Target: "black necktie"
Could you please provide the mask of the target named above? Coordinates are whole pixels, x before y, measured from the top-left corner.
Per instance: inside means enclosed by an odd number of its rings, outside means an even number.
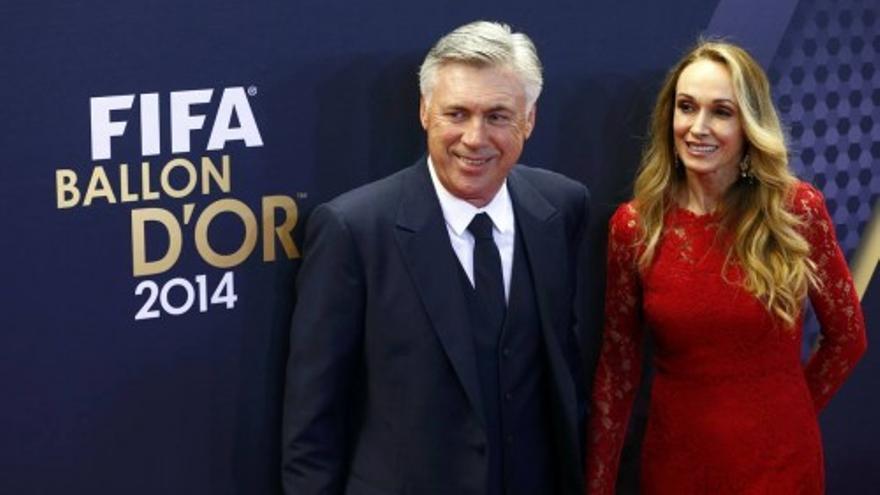
[[[503,322],[506,309],[505,296],[500,255],[492,234],[492,219],[485,213],[476,214],[468,227],[475,239],[473,258],[475,294],[486,320],[484,322],[486,330],[499,333]]]

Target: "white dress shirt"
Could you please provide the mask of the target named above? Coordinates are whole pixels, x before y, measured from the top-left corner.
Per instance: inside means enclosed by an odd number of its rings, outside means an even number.
[[[475,215],[484,212],[488,214],[493,223],[493,237],[500,255],[505,294],[505,299],[509,297],[515,234],[515,224],[513,208],[507,187],[506,180],[494,197],[485,207],[479,208],[451,194],[439,180],[434,169],[432,161],[428,156],[428,166],[432,181],[439,200],[452,247],[472,285],[474,285],[473,252],[475,241],[473,235],[466,229]]]

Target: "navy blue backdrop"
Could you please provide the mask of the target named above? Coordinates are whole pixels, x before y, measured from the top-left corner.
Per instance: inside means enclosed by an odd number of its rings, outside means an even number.
[[[0,88],[5,99],[0,114],[0,309],[0,493],[264,494],[279,493],[280,411],[289,322],[304,224],[311,208],[334,195],[407,166],[425,150],[418,118],[417,65],[435,39],[460,24],[480,18],[506,21],[534,38],[545,66],[545,91],[540,100],[536,130],[526,147],[523,162],[560,171],[587,184],[594,193],[594,326],[583,338],[587,357],[597,350],[605,222],[616,204],[627,198],[652,100],[665,70],[701,34],[726,35],[752,49],[770,73],[778,106],[790,131],[798,174],[824,190],[847,257],[863,259],[864,301],[871,341],[880,322],[880,277],[874,273],[880,249],[866,247],[880,227],[876,197],[880,194],[880,42],[877,4],[868,0],[602,2],[562,1],[545,4],[515,0],[474,2],[219,1],[207,2],[157,0],[146,2],[3,2],[0,6]],[[880,488],[879,359],[871,350],[822,417],[830,493],[866,493]]]

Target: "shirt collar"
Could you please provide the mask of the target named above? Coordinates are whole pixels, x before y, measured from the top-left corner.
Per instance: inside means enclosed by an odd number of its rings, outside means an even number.
[[[477,208],[470,203],[451,194],[440,181],[436,174],[430,155],[427,160],[430,174],[434,188],[438,197],[443,215],[446,222],[457,235],[461,236],[477,213],[486,212],[493,221],[494,227],[502,233],[511,233],[514,228],[514,217],[512,203],[507,186],[506,178],[499,190],[490,202],[482,208]]]

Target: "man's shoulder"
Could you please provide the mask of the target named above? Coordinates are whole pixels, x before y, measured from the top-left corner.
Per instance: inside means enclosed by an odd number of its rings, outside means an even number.
[[[557,193],[561,192],[577,195],[589,194],[585,185],[560,173],[546,169],[517,164],[511,171],[511,175],[521,178],[542,191],[551,190]]]
[[[516,181],[521,181],[527,183],[536,190],[548,201],[558,207],[563,207],[571,205],[579,209],[585,204],[589,205],[590,194],[586,186],[580,182],[553,171],[545,169],[523,165],[517,165],[511,171],[509,177]]]
[[[406,182],[417,172],[417,164],[398,171],[392,174],[343,193],[327,202],[324,206],[347,216],[373,215],[382,211],[395,211]]]

